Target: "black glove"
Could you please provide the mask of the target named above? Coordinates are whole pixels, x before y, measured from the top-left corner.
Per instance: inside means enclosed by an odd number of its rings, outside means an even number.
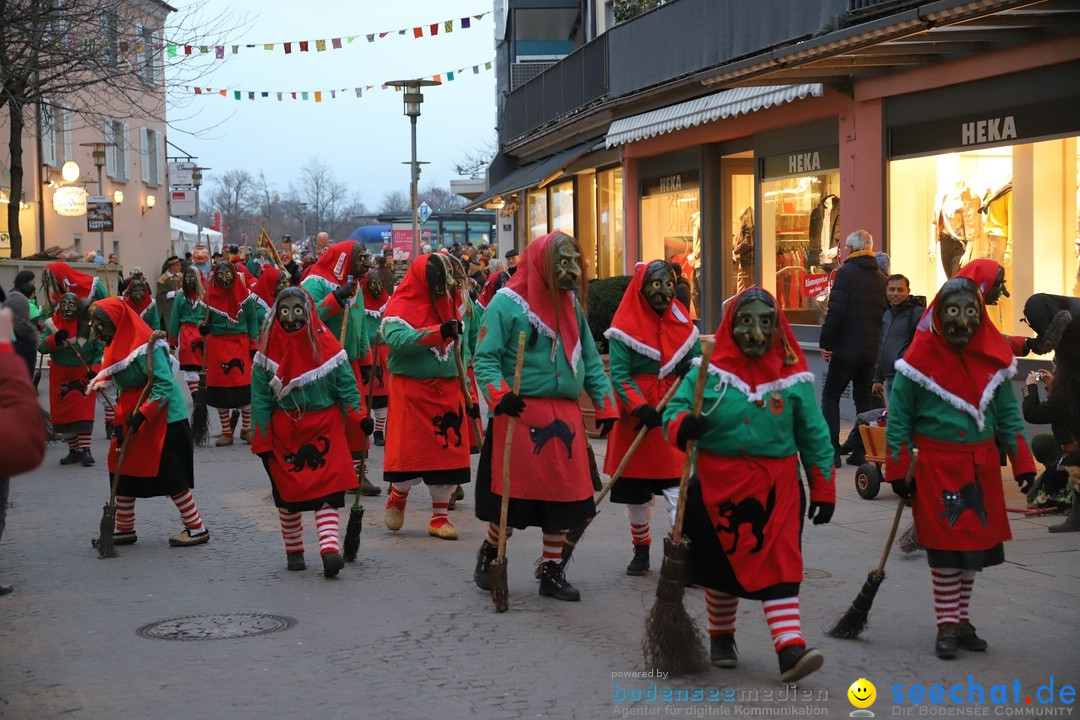
[[[440,326],[440,334],[443,339],[456,339],[459,337],[461,330],[461,323],[456,320],[449,320],[444,322]]]
[[[914,481],[913,479],[910,485],[905,479],[890,481],[893,490],[896,495],[902,498],[907,499],[911,498],[914,488]]]
[[[61,329],[54,332],[53,339],[54,343],[58,346],[63,344],[67,340],[69,336],[69,332],[65,329]]]
[[[360,374],[361,380],[363,384],[370,384],[372,379],[372,365],[364,365],[360,367]]]
[[[133,434],[136,433],[140,426],[146,422],[146,416],[137,410],[130,415],[126,422],[127,430]]]
[[[497,404],[494,410],[494,415],[500,415],[505,414],[514,417],[518,417],[525,408],[525,401],[519,396],[512,391],[504,394]]]
[[[1019,486],[1022,493],[1027,494],[1032,487],[1036,477],[1034,471],[1016,476],[1015,480]]]
[[[96,377],[97,373],[93,370],[88,368],[85,374],[87,381],[89,381]]]
[[[207,336],[210,332],[210,328],[208,323],[203,323],[198,326],[199,333],[203,336]]]
[[[256,348],[253,348],[249,349],[249,358],[254,361],[255,356],[258,352]]]
[[[357,287],[357,281],[353,280],[341,285],[332,292],[335,299],[343,308],[347,301],[355,295]]]
[[[125,437],[124,429],[122,425],[116,425],[113,430],[113,437],[116,441],[118,447],[122,445],[124,441]]]
[[[659,412],[649,404],[643,404],[633,409],[631,413],[632,416],[640,420],[641,424],[634,430],[638,431],[643,426],[651,430],[661,425],[662,420]]]
[[[268,462],[272,457],[272,452],[268,451],[267,452],[259,453],[256,455],[265,462]]]
[[[374,420],[370,417],[364,417],[360,422],[360,429],[365,435],[370,436],[373,432],[375,427]]]
[[[697,416],[689,414],[684,417],[678,429],[676,439],[678,447],[682,450],[686,450],[686,445],[690,441],[699,439],[704,433],[707,423],[706,417],[701,416]]]
[[[471,418],[476,419],[480,419],[480,409],[478,403],[473,403],[466,409],[466,414]]]
[[[191,341],[191,348],[193,352],[196,351],[205,349],[205,341],[200,340],[198,341]]]
[[[600,429],[599,438],[603,439],[607,437],[616,422],[616,418],[605,418],[607,419],[596,420],[596,423]]]
[[[685,357],[677,363],[673,370],[673,374],[681,378],[686,376],[692,367],[691,358]]]
[[[810,501],[807,518],[813,520],[813,525],[827,524],[832,518],[835,508],[835,503]]]

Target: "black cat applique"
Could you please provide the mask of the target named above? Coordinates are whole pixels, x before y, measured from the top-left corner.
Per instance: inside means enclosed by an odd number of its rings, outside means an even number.
[[[727,501],[719,504],[717,508],[719,519],[716,528],[717,534],[730,534],[733,539],[731,547],[723,550],[729,555],[735,553],[738,543],[739,536],[738,531],[740,526],[749,523],[757,544],[749,552],[754,553],[761,550],[764,540],[764,528],[775,506],[776,492],[775,484],[770,490],[764,507],[756,498],[748,497],[736,502]]]
[[[298,472],[306,469],[315,470],[319,469],[326,465],[325,456],[331,446],[327,436],[319,436],[318,440],[322,447],[321,452],[313,443],[305,443],[296,451],[283,457],[284,461],[293,464],[289,471]]]
[[[457,437],[455,447],[460,447],[462,443],[461,425],[463,421],[464,409],[459,403],[459,408],[458,412],[448,411],[433,417],[432,423],[435,428],[434,435],[444,437],[444,449],[448,449],[449,445],[449,431],[453,430]]]
[[[937,519],[946,519],[949,527],[955,525],[961,515],[967,510],[972,510],[985,528],[987,524],[987,515],[982,488],[977,482],[971,482],[961,487],[958,491],[942,490],[942,499],[944,509]]]
[[[234,358],[226,362],[221,363],[222,371],[224,375],[228,375],[231,370],[238,369],[243,375],[244,369],[244,361],[239,358]]]
[[[87,385],[83,380],[74,380],[69,382],[60,384],[58,392],[58,399],[62,399],[70,392],[77,392],[81,395],[85,394],[85,392]]]
[[[572,458],[572,445],[577,433],[565,422],[557,418],[547,425],[542,427],[529,426],[529,436],[534,444],[533,455],[538,455],[546,443],[553,438],[561,440],[565,446],[567,453],[567,459]]]

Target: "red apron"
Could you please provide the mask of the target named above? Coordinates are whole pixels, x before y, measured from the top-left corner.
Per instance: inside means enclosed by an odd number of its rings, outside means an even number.
[[[658,427],[649,431],[638,446],[621,476],[633,478],[664,480],[680,477],[685,459],[685,454],[667,442],[663,437],[662,428]],[[637,434],[641,421],[630,414],[632,409],[619,402],[620,417],[610,432],[603,471],[609,475],[614,474]],[[676,376],[670,375],[661,380],[656,375],[644,374],[632,377],[648,403],[655,408],[673,383]]]
[[[298,503],[354,488],[357,482],[345,434],[341,410],[335,405],[321,410],[299,412],[295,415],[282,410],[275,410],[270,419],[269,432],[273,450],[268,462],[270,475],[282,499],[290,503]]]
[[[159,473],[160,462],[168,423],[167,419],[168,411],[167,407],[163,407],[154,416],[152,420],[143,423],[131,438],[121,469],[121,475],[141,477],[156,477]],[[143,387],[125,388],[117,397],[115,421],[116,427],[126,427],[127,419],[138,409],[136,405],[142,393]],[[110,443],[108,458],[109,473],[115,472],[119,451],[119,442],[115,436]],[[145,355],[140,355],[136,362],[145,362]]]
[[[740,457],[720,456],[699,449],[696,460],[697,471],[701,480],[702,498],[707,512],[735,576],[746,591],[753,592],[782,583],[800,583],[803,578],[803,564],[800,544],[801,528],[800,494],[797,457],[773,458],[756,456]]]
[[[66,366],[51,364],[49,372],[50,380],[50,412],[52,422],[56,425],[63,425],[80,422],[93,422],[95,417],[95,393],[84,395],[87,387],[86,370],[83,366]],[[90,366],[96,373],[98,366]]]
[[[374,354],[374,363],[372,367],[372,380],[374,384],[374,390],[371,397],[386,397],[388,394],[388,373],[387,366],[389,346],[385,344],[379,344],[375,350]],[[361,389],[365,404],[371,390],[370,384],[363,384]]]
[[[245,334],[226,334],[205,336],[207,357],[207,386],[231,388],[249,386],[251,377],[249,337]]]
[[[344,428],[348,446],[352,453],[361,454],[368,449],[368,437],[361,430],[358,423],[348,423]],[[355,360],[349,363],[360,394],[360,417],[366,416],[367,412],[366,405],[366,396],[363,391],[362,375],[360,371],[360,362]]]
[[[919,452],[914,473],[913,514],[919,541],[928,549],[970,551],[985,550],[1011,538],[1002,489],[1000,458],[994,439],[968,444],[946,442],[915,434],[914,441]]]
[[[592,498],[594,493],[589,469],[583,419],[576,399],[526,397],[524,410],[515,422],[511,450],[510,497],[516,499],[562,502],[574,502]],[[502,495],[503,462],[508,416],[494,416],[492,429],[491,488],[496,495]]]
[[[178,360],[182,369],[198,369],[202,367],[203,353],[202,347],[205,340],[198,330],[198,326],[193,324],[181,324],[179,329],[178,346]]]
[[[389,396],[384,461],[384,471],[405,472],[455,470],[470,467],[468,431],[469,420],[465,412],[465,404],[457,378],[414,378],[393,374],[389,374]]]

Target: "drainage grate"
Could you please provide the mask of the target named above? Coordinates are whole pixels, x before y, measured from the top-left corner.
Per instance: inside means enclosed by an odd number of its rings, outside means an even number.
[[[240,638],[266,634],[289,629],[297,623],[295,619],[283,616],[257,613],[231,613],[214,615],[190,616],[157,621],[141,627],[136,631],[139,636],[150,639],[182,641],[195,641]]]
[[[804,568],[804,579],[823,579],[831,577],[831,574],[823,570],[811,568]]]

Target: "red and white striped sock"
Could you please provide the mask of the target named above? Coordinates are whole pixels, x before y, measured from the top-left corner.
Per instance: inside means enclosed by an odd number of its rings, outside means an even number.
[[[315,514],[321,556],[331,552],[340,552],[339,537],[339,514],[337,509],[325,504]]]
[[[290,512],[282,508],[278,508],[280,527],[285,546],[286,553],[303,552],[304,548],[302,536],[303,529],[301,512]]]
[[[786,647],[794,645],[806,647],[801,633],[800,610],[798,595],[786,598],[762,601],[763,608],[773,641],[775,650],[779,652]]]
[[[230,411],[227,409],[219,409],[217,411],[218,413],[223,435],[230,437],[232,437],[233,433],[230,422]]]
[[[735,633],[736,620],[739,598],[716,590],[705,588],[705,597],[708,615],[708,635],[713,636]]]
[[[543,546],[542,561],[546,562],[550,561],[561,562],[562,558],[562,551],[567,531],[563,530],[557,531],[553,531],[543,530]]]
[[[201,517],[197,509],[193,494],[189,488],[181,493],[170,497],[179,511],[184,525],[190,532],[190,534],[201,534],[205,529]]]
[[[190,380],[189,378],[186,382],[190,394],[193,400],[197,397],[198,392],[199,380]]]
[[[241,428],[242,432],[246,432],[250,430],[251,426],[251,405],[240,408],[241,416]]]
[[[958,613],[960,622],[970,622],[969,608],[976,574],[974,570],[962,570],[960,577],[960,591]]]
[[[455,489],[454,485],[430,485],[429,489],[432,499],[432,516],[429,524],[435,528],[439,528],[449,522],[448,513],[449,500]]]
[[[385,409],[373,410],[374,422],[374,430],[376,431],[385,432],[386,424],[386,413]]]
[[[499,525],[496,523],[489,523],[486,539],[488,543],[494,546],[497,546],[499,538]],[[507,538],[511,537],[513,529],[508,526],[506,530],[506,536]]]
[[[116,498],[117,505],[115,519],[115,531],[119,533],[133,532],[135,528],[135,504],[136,498],[118,495]]]
[[[939,627],[946,623],[958,623],[960,618],[961,586],[961,570],[950,568],[931,568],[936,620]]]
[[[652,503],[651,498],[648,503],[627,505],[627,515],[630,525],[633,546],[651,545],[650,526]]]
[[[103,399],[104,409],[103,407],[104,415],[104,421],[108,423],[113,423],[115,419],[115,404],[110,400],[109,404],[105,404]],[[100,397],[105,398],[104,393]]]
[[[65,442],[67,443],[70,452],[78,452],[79,448],[79,438],[78,434],[73,434],[65,438]]]
[[[91,433],[87,432],[85,433],[77,433],[77,445],[79,450],[89,450],[91,446]]]
[[[404,512],[406,507],[409,490],[407,487],[403,493],[398,487],[398,483],[391,483],[386,505],[386,509],[390,509],[391,507],[395,507]]]

